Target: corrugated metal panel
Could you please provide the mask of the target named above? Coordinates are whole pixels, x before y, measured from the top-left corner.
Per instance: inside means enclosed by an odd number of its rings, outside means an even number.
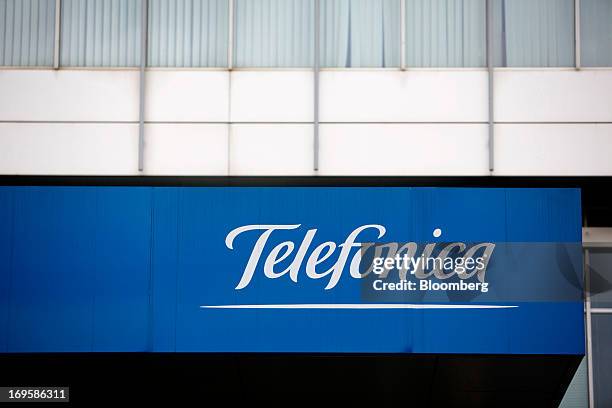
[[[0,0],[0,66],[51,66],[53,61],[55,14],[55,0]]]
[[[141,10],[141,0],[64,0],[62,6],[61,25],[61,66],[98,67],[123,67],[138,66],[140,62]]]
[[[149,20],[148,65],[156,67],[227,67],[228,31],[228,0],[149,0]]]
[[[314,1],[310,0],[236,0],[235,21],[235,56],[234,65],[238,67],[312,67],[314,59]]]
[[[406,61],[408,67],[484,67],[486,58],[485,47],[486,38],[485,23],[485,0],[406,0]]]

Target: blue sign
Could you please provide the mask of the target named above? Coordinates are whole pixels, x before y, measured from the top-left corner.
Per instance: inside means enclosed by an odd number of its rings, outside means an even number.
[[[339,352],[406,353],[584,354],[580,190],[573,189],[271,187],[0,187],[0,352],[154,351],[181,352]]]

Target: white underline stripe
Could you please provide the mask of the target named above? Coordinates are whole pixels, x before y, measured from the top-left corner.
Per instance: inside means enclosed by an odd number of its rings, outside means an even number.
[[[518,306],[512,305],[483,305],[461,304],[258,304],[246,304],[244,305],[203,305],[199,308],[212,309],[497,309],[518,308]]]

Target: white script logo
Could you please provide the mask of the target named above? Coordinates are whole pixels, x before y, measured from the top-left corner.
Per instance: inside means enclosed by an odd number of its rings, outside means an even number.
[[[433,276],[438,279],[446,279],[456,274],[460,279],[469,279],[475,274],[480,282],[484,282],[486,267],[495,246],[493,243],[480,243],[467,249],[466,244],[457,242],[448,244],[433,258],[436,243],[428,243],[420,256],[416,256],[418,245],[413,241],[401,246],[397,243],[375,245],[376,256],[372,265],[362,273],[360,271],[361,251],[355,251],[350,262],[350,274],[352,278],[360,279],[372,272],[385,275],[381,268],[385,263],[384,259],[392,259],[399,265],[400,279],[405,279],[407,271],[412,267],[411,273],[419,279],[423,279]],[[352,249],[362,247],[363,243],[356,241],[362,232],[370,229],[376,231],[378,240],[386,234],[386,227],[376,224],[369,224],[358,227],[349,234],[343,243],[339,244],[329,241],[320,244],[314,248],[307,257],[305,271],[307,276],[312,279],[319,279],[329,277],[325,290],[334,288],[340,279]],[[267,256],[264,262],[264,275],[270,279],[279,278],[287,274],[293,282],[298,283],[298,275],[318,229],[309,229],[295,252],[296,244],[292,241],[284,241],[274,247]],[[225,243],[230,250],[234,250],[234,241],[239,234],[255,230],[260,234],[253,248],[240,280],[235,289],[239,290],[248,286],[252,279],[270,236],[276,231],[298,229],[302,224],[293,224],[289,225],[247,225],[236,228],[227,235]],[[449,253],[454,249],[465,251],[462,260],[471,260],[474,266],[471,271],[465,269],[465,264],[471,262],[452,262],[450,273],[445,266]],[[339,247],[340,252],[335,263],[327,270],[317,270],[317,266],[330,258]],[[274,266],[284,261],[293,254],[293,259],[287,268],[275,271]],[[430,271],[424,270],[429,263],[427,259],[434,259],[433,266]],[[475,253],[484,248],[484,256],[474,259]],[[380,258],[381,249],[387,249],[386,258]],[[435,229],[433,236],[440,237],[440,229]]]

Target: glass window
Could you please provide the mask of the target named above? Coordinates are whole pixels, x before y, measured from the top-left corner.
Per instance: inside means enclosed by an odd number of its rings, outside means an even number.
[[[411,67],[484,67],[486,63],[486,11],[485,0],[406,0],[406,66]]]
[[[53,66],[55,14],[55,0],[0,0],[0,66]]]
[[[327,0],[321,2],[321,67],[400,67],[400,0]]]
[[[141,18],[142,6],[141,0],[63,0],[62,4],[61,27],[61,43],[60,62],[62,66],[83,67],[131,67],[140,65]]]
[[[588,67],[612,67],[612,0],[581,0],[581,10],[580,14],[581,26],[581,65]]]
[[[558,408],[583,408],[588,407],[588,392],[587,369],[587,359],[585,356],[581,362]]]
[[[155,67],[227,67],[228,29],[228,0],[149,0],[148,18],[149,23],[148,52],[148,65]]]
[[[494,46],[495,65],[505,67],[559,67],[574,66],[574,0],[494,0],[494,25],[495,29]]]
[[[591,305],[594,308],[612,308],[612,250],[608,249],[590,249],[588,259],[589,263],[590,279]]]
[[[612,387],[609,386],[612,382],[612,315],[598,314],[592,315],[592,334],[593,356],[593,395],[596,408],[612,407]]]
[[[235,28],[234,66],[239,67],[312,67],[314,60],[314,2],[310,0],[235,0]]]

